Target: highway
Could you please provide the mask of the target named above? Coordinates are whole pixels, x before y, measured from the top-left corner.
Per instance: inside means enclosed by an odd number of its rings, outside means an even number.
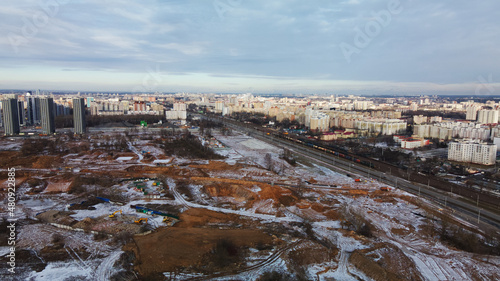
[[[475,202],[455,194],[451,196],[449,192],[444,192],[436,189],[429,186],[413,182],[397,177],[393,175],[384,173],[345,159],[339,158],[308,146],[301,145],[284,139],[278,138],[272,135],[267,135],[263,132],[255,129],[249,126],[242,126],[234,121],[230,121],[226,119],[217,118],[216,121],[222,121],[228,126],[236,130],[251,134],[253,137],[280,147],[285,147],[290,149],[295,153],[299,155],[310,159],[340,173],[352,175],[358,175],[363,177],[372,178],[391,186],[401,189],[410,193],[429,200],[435,203],[439,206],[451,208],[453,211],[453,215],[467,221],[472,224],[477,225],[480,223],[486,223],[500,230],[500,216],[497,212],[493,212],[489,210],[483,209]]]

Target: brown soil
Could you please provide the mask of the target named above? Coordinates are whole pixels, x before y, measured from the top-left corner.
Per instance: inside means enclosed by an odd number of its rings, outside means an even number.
[[[27,162],[23,161],[24,160],[20,158],[21,154],[19,152],[15,151],[0,151],[0,159],[2,159],[2,161],[0,161],[0,167],[3,168],[9,168],[15,166],[21,166],[26,167],[24,164],[28,163],[31,164],[31,162]]]
[[[324,214],[328,219],[333,220],[340,220],[342,218],[340,214],[335,210],[330,210],[324,213]]]
[[[54,156],[41,156],[33,163],[32,167],[34,168],[41,169],[45,169],[55,167],[62,164],[63,161],[62,161],[60,157]]]
[[[6,180],[0,180],[0,190],[7,190],[9,186],[9,182],[8,179],[4,179]],[[18,187],[28,179],[25,177],[16,177],[15,180],[15,186]]]
[[[57,193],[68,192],[72,182],[49,182],[45,190],[45,192],[50,193]]]
[[[288,255],[291,261],[290,261],[294,267],[301,266],[305,266],[311,264],[319,264],[331,261],[337,256],[338,252],[337,248],[332,249],[328,249],[321,245],[317,243],[311,241],[307,241],[298,249],[291,251]]]
[[[313,203],[311,206],[312,209],[317,212],[322,213],[324,212],[326,208],[325,207],[324,205],[316,203]]]
[[[391,233],[399,236],[405,236],[411,233],[410,232],[410,231],[406,229],[402,229],[395,228],[391,229]]]
[[[135,269],[143,276],[147,276],[152,273],[165,272],[172,272],[181,267],[188,267],[203,264],[203,257],[213,249],[217,242],[222,239],[226,239],[230,241],[237,247],[241,249],[258,245],[268,245],[273,243],[272,237],[259,230],[235,229],[225,230],[210,228],[188,228],[173,227],[169,228],[162,228],[155,232],[149,235],[134,238],[134,243],[127,244],[123,249],[134,251],[137,258]]]
[[[0,151],[0,159],[3,159],[0,162],[0,168],[7,168],[19,166],[25,168],[35,168],[44,169],[49,168],[56,167],[62,163],[62,159],[57,156],[22,156],[20,152],[14,151]]]
[[[176,227],[188,228],[195,227],[200,227],[209,224],[226,224],[229,222],[237,223],[243,220],[238,217],[238,215],[221,213],[204,209],[193,208],[183,212],[180,216],[180,222],[176,223]]]
[[[251,207],[256,200],[261,200],[272,199],[274,202],[288,206],[297,201],[297,198],[293,196],[291,191],[279,186],[272,186],[268,184],[259,182],[240,180],[203,177],[193,177],[190,179],[196,183],[204,186],[204,192],[213,197],[231,197],[240,202],[247,202],[246,207]],[[251,192],[251,188],[257,186],[261,189],[259,192]]]
[[[349,260],[356,268],[364,273],[369,277],[377,281],[413,280],[418,281],[422,279],[413,261],[408,258],[402,251],[392,245],[384,244],[378,244],[374,248],[362,250],[355,250],[350,257]],[[379,258],[376,262],[373,258]]]
[[[56,223],[61,224],[70,225],[74,224],[76,220],[69,216],[69,215],[74,213],[72,212],[58,211],[54,210],[50,210],[37,215],[36,217],[41,220],[48,223]]]

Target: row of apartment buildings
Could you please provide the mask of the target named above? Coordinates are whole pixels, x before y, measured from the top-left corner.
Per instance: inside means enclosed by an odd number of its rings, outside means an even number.
[[[447,122],[431,124],[425,124],[415,125],[413,129],[413,134],[422,138],[436,138],[442,140],[450,140],[454,138],[479,140],[486,141],[500,136],[500,125],[489,125],[479,124],[475,122],[458,122]]]

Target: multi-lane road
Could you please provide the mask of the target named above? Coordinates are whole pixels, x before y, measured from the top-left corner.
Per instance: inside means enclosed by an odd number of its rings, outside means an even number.
[[[484,209],[475,202],[457,195],[435,189],[429,186],[414,182],[389,174],[381,172],[345,159],[336,157],[332,155],[319,150],[270,135],[243,124],[225,119],[217,118],[217,121],[222,121],[228,126],[234,129],[248,133],[254,137],[263,141],[282,147],[286,147],[292,150],[296,154],[322,164],[335,171],[353,176],[356,175],[375,179],[388,185],[398,188],[427,199],[433,202],[438,206],[447,207],[451,209],[454,215],[468,221],[473,224],[486,223],[500,229],[500,216],[498,212]]]

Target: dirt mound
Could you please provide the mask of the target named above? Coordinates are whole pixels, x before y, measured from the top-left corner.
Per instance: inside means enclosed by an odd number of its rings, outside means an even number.
[[[342,219],[342,217],[340,213],[338,211],[334,210],[330,210],[324,213],[324,214],[328,219],[337,221]]]
[[[0,190],[7,190],[9,186],[10,181],[9,183],[8,179],[4,179],[6,180],[0,180]],[[16,177],[15,180],[15,186],[19,187],[20,185],[24,183],[27,179],[26,177]]]
[[[0,168],[9,168],[13,167],[18,166],[26,168],[33,167],[33,164],[40,158],[37,156],[33,156],[23,157],[22,153],[15,151],[0,151],[0,159],[2,159],[2,161],[0,161]]]
[[[68,192],[72,183],[73,182],[49,182],[45,190],[46,193],[57,193]]]
[[[190,227],[198,227],[203,226],[209,224],[215,225],[216,224],[226,224],[230,222],[237,224],[240,220],[238,215],[221,213],[205,209],[191,208],[184,212],[180,216],[180,222],[176,224],[176,227],[181,227],[185,228]]]
[[[69,216],[70,215],[74,213],[72,212],[58,211],[54,210],[50,210],[45,212],[44,212],[37,215],[36,217],[41,220],[48,223],[55,223],[67,225],[71,225],[75,223],[76,220]]]
[[[323,246],[315,242],[309,241],[303,243],[299,249],[295,249],[288,254],[291,262],[295,268],[301,266],[305,266],[311,264],[319,264],[329,262],[334,259],[338,253],[338,249],[327,249]]]
[[[349,262],[369,277],[377,281],[415,280],[416,281],[422,280],[421,276],[416,268],[415,264],[400,250],[390,245],[384,244],[383,246],[379,245],[375,250],[371,249],[361,250],[355,250],[349,258]]]
[[[59,165],[62,163],[61,158],[56,156],[41,156],[33,163],[32,167],[34,168],[41,169],[46,169],[58,166]]]
[[[317,203],[313,203],[311,206],[311,208],[315,211],[319,213],[323,213],[325,210],[330,209],[331,209],[331,207],[327,207],[321,204]]]

